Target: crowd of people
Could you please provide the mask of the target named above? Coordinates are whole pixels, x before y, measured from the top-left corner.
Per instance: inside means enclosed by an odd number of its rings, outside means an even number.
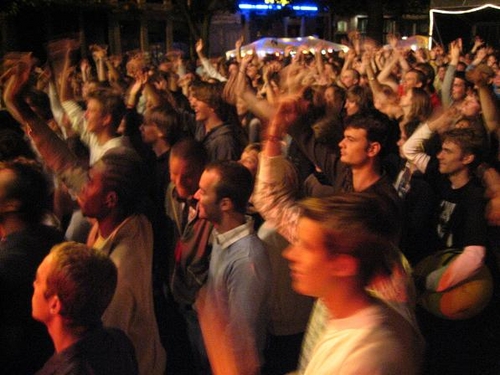
[[[191,61],[177,51],[168,51],[160,61],[139,50],[116,57],[97,44],[82,52],[78,41],[66,40],[49,43],[46,63],[29,54],[8,54],[2,63],[0,125],[0,334],[2,372],[16,374],[260,374],[498,374],[500,370],[500,110],[500,53],[477,36],[470,48],[459,39],[446,46],[412,49],[400,47],[394,35],[384,47],[354,32],[349,34],[349,52],[329,52],[321,47],[288,48],[279,55],[241,54],[242,39],[236,42],[236,59],[207,59],[202,39],[196,43],[197,60]]]

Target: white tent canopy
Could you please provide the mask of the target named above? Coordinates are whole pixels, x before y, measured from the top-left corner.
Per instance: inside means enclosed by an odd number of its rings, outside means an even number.
[[[439,28],[442,27],[454,28],[455,33],[460,33],[464,34],[472,30],[473,26],[480,22],[495,25],[498,31],[500,27],[500,0],[491,0],[487,2],[479,0],[465,0],[461,1],[453,0],[431,0],[430,12],[429,39],[429,48],[431,47],[432,39],[441,38],[439,34]],[[447,21],[437,22],[437,17],[449,15],[453,17],[451,23],[449,17]],[[465,30],[462,26],[466,26]],[[468,26],[470,30],[466,30]],[[495,36],[494,39],[499,40]]]
[[[289,38],[263,38],[241,47],[242,55],[255,52],[261,57],[271,54],[283,54],[286,48],[291,46],[295,52],[300,46],[306,46],[310,49],[313,49],[320,45],[324,51],[332,52],[335,51],[342,51],[347,52],[350,48],[344,45],[316,38],[312,36],[307,37]],[[236,55],[236,50],[226,51],[226,58],[229,59]]]
[[[476,8],[487,5],[493,5],[500,6],[500,0],[491,0],[487,1],[481,0],[464,0],[460,1],[454,0],[431,0],[430,9],[449,10],[469,9]]]

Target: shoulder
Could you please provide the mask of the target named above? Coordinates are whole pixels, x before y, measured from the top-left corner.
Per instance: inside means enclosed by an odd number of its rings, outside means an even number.
[[[473,178],[463,187],[464,193],[471,196],[476,198],[483,199],[484,195],[485,188],[484,188],[479,180],[475,178]]]
[[[114,261],[119,261],[122,268],[126,265],[135,268],[139,267],[143,262],[137,263],[140,260],[148,259],[151,256],[153,244],[153,235],[151,222],[142,214],[138,214],[130,216],[124,220],[110,237],[106,241],[101,250],[109,254]]]
[[[231,245],[227,250],[230,251],[233,259],[233,267],[246,267],[249,265],[266,265],[270,264],[268,253],[264,243],[257,235],[255,232],[240,239]]]
[[[115,328],[99,328],[78,342],[74,347],[71,357],[72,366],[75,370],[70,374],[103,374],[110,373],[133,374],[137,374],[137,364],[134,347],[131,341],[123,331]]]
[[[332,363],[341,373],[370,374],[388,373],[411,374],[416,373],[420,360],[422,349],[421,342],[418,335],[405,319],[387,307],[381,305],[373,309],[370,314],[362,319],[365,323],[358,326],[343,330],[330,329],[324,342],[323,359],[325,364]],[[332,349],[336,351],[342,360],[331,355]]]

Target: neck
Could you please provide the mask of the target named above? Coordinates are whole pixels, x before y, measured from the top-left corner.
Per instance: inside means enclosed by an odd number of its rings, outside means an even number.
[[[448,179],[449,179],[451,183],[452,189],[458,189],[464,186],[469,182],[471,178],[468,172],[468,170],[464,170],[448,175]]]
[[[166,143],[166,142],[162,140],[158,140],[154,145],[153,143],[152,149],[156,156],[158,157],[167,152],[170,150],[170,145]]]
[[[332,316],[336,319],[348,318],[348,317],[352,316],[361,310],[373,305],[373,301],[372,299],[359,284],[354,281],[342,282],[336,281],[336,285],[331,288],[328,295],[322,299]]]
[[[406,116],[406,114],[403,108],[399,106],[395,106],[393,111],[391,115],[392,118],[394,119],[398,119],[403,116]]]
[[[207,119],[204,124],[206,132],[208,133],[209,131],[218,126],[223,124],[223,121],[214,113],[213,115],[208,118]]]
[[[59,353],[68,348],[80,340],[81,336],[76,334],[70,329],[65,326],[61,319],[58,319],[47,325],[48,331],[52,339],[56,353]]]
[[[104,131],[99,133],[93,133],[95,134],[97,138],[97,142],[99,145],[103,145],[110,140],[116,137],[116,134],[113,132],[108,131]]]
[[[218,233],[221,234],[225,233],[237,227],[246,223],[246,219],[244,214],[239,213],[235,212],[229,213],[223,213],[220,223],[214,223],[214,228],[217,229]]]
[[[99,233],[104,238],[110,237],[109,236],[126,218],[128,216],[118,212],[112,212],[105,217],[97,219],[98,223]]]
[[[367,165],[360,167],[352,167],[353,183],[353,187],[355,192],[360,192],[365,190],[375,183],[381,178],[381,174],[371,165]]]

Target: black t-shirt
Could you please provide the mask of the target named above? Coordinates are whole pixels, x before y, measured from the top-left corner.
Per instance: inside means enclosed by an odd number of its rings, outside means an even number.
[[[472,178],[467,184],[458,189],[453,189],[449,180],[446,176],[439,173],[439,165],[436,159],[433,158],[427,167],[426,174],[431,185],[435,190],[439,197],[439,202],[437,207],[435,220],[438,250],[446,248],[461,248],[471,245],[475,245],[486,246],[487,236],[487,223],[484,215],[486,202],[484,195],[484,189],[481,184],[476,178]]]

